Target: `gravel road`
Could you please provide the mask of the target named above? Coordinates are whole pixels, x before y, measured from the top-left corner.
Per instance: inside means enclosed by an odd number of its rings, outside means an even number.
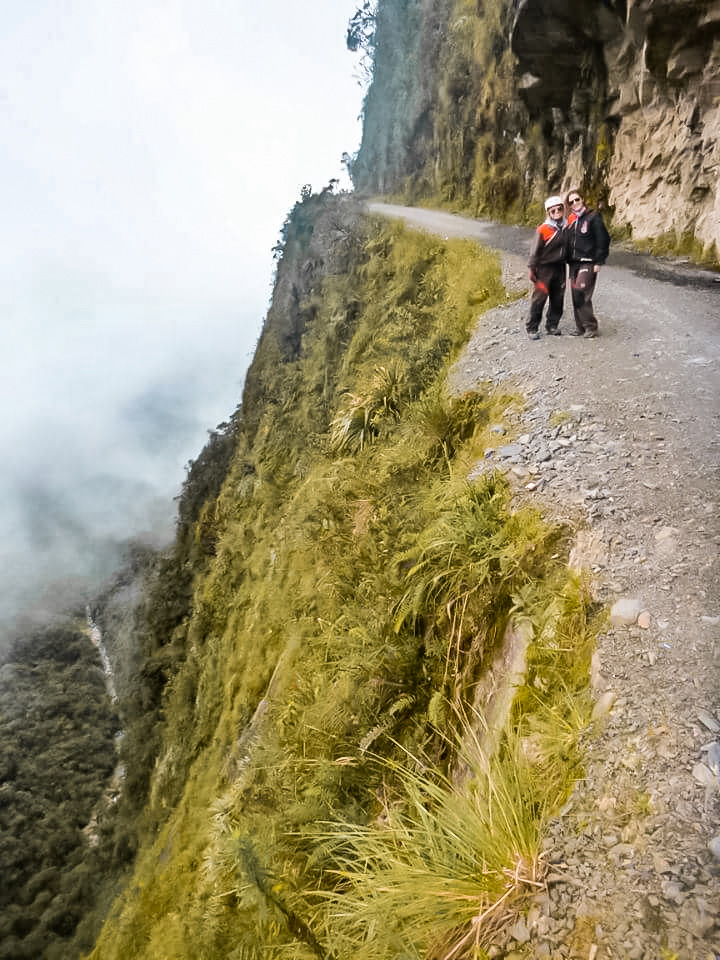
[[[598,340],[550,336],[531,343],[523,330],[530,299],[515,300],[484,315],[454,370],[454,386],[461,390],[490,381],[522,394],[527,404],[489,459],[550,514],[571,519],[579,528],[575,562],[591,569],[596,595],[613,612],[608,630],[599,639],[593,680],[601,722],[588,750],[585,776],[547,836],[548,884],[526,917],[497,948],[497,957],[599,960],[720,960],[720,533],[720,277],[686,263],[645,257],[611,248],[610,260],[601,272],[594,301],[600,329]],[[437,211],[372,204],[369,209],[445,236],[471,236],[500,252],[507,289],[528,291],[526,262],[531,230],[474,221]],[[568,293],[561,330],[574,326]]]

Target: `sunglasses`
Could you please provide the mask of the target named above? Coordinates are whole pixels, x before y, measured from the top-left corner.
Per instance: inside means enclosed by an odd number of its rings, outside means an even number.
[[[578,202],[582,202],[582,198],[577,196],[572,198],[568,198],[568,202],[572,204]]]
[[[556,205],[549,208],[549,212],[558,211],[563,211],[564,207],[560,205]]]

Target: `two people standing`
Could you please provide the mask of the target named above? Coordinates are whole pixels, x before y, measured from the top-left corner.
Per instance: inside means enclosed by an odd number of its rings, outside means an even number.
[[[609,252],[610,238],[600,213],[585,206],[581,193],[573,188],[567,195],[567,203],[570,209],[569,217],[565,218],[565,204],[560,196],[549,196],[545,203],[547,218],[536,230],[528,262],[529,276],[533,289],[526,329],[530,339],[537,340],[544,307],[549,299],[546,321],[547,333],[559,336],[559,323],[563,308],[567,266],[569,274],[576,329],[569,334],[592,339],[598,335],[598,323],[593,310],[592,298],[600,268],[605,264]]]

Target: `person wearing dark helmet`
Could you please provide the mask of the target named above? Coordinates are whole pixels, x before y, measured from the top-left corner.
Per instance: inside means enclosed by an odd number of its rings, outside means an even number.
[[[540,339],[539,330],[545,305],[549,299],[549,304],[546,319],[546,328],[549,335],[560,335],[559,323],[562,315],[566,282],[565,217],[565,208],[562,198],[558,196],[549,196],[544,203],[548,218],[536,229],[528,260],[529,278],[533,286],[529,314],[526,324],[526,330],[531,341]]]
[[[598,336],[598,322],[595,316],[592,301],[599,270],[606,262],[609,252],[610,238],[600,213],[585,206],[581,193],[576,188],[568,192],[567,200],[570,211],[566,227],[568,264],[575,323],[575,329],[570,334],[591,339]]]

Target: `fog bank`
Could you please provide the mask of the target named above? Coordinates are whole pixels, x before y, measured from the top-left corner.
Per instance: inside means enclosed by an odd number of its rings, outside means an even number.
[[[0,313],[2,320],[0,448],[5,456],[0,478],[1,631],[15,615],[47,609],[102,579],[115,564],[121,544],[131,537],[170,538],[185,464],[199,454],[209,432],[234,412],[269,300],[273,270],[272,252],[285,217],[306,183],[318,190],[343,173],[340,157],[358,146],[361,96],[344,38],[355,0],[316,0],[309,9],[285,0],[270,5],[164,0],[149,7],[138,0],[100,8],[90,0],[59,6],[46,0],[31,0],[6,11],[0,43],[0,134],[8,148],[0,159],[4,201],[0,254]]]

